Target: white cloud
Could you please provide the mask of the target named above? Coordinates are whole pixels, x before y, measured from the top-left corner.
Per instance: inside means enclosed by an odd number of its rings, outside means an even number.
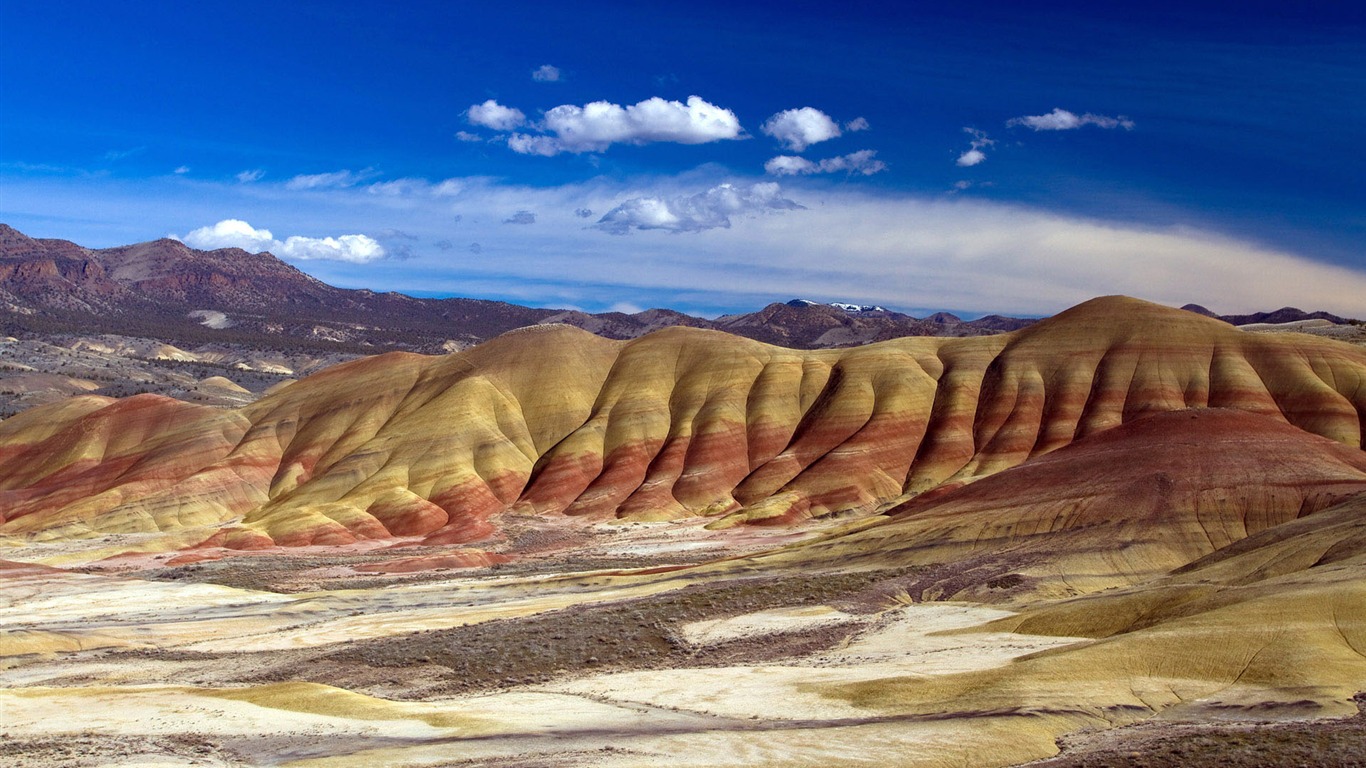
[[[482,136],[466,131],[463,130],[455,132],[454,137],[461,142],[481,142],[485,140]]]
[[[557,67],[547,64],[541,66],[532,72],[531,76],[534,81],[541,82],[558,82],[561,77],[561,72]]]
[[[562,150],[559,143],[554,137],[514,133],[507,138],[509,148],[521,154],[545,156],[549,157],[557,154]]]
[[[509,131],[522,125],[525,121],[525,115],[520,110],[500,105],[493,99],[488,99],[484,103],[470,106],[465,114],[469,123],[499,131]]]
[[[755,183],[746,190],[730,184],[721,184],[706,191],[689,196],[663,197],[636,197],[623,202],[603,216],[593,227],[612,234],[623,235],[633,229],[642,230],[656,229],[674,232],[700,232],[705,230],[731,227],[731,216],[799,209],[803,206],[783,197],[778,183]]]
[[[432,186],[430,189],[432,195],[438,197],[452,197],[460,194],[465,188],[465,184],[462,180],[453,178],[444,180]]]
[[[183,238],[183,242],[193,247],[206,250],[225,248],[238,248],[253,253],[269,251],[282,258],[294,260],[328,260],[364,263],[384,258],[387,252],[376,240],[361,234],[318,238],[291,236],[283,241],[277,240],[269,229],[255,229],[246,221],[228,218],[213,225],[193,230]]]
[[[366,263],[384,258],[387,252],[377,241],[365,235],[356,234],[334,237],[315,238],[292,236],[285,240],[278,255],[285,259],[302,260],[332,260],[356,263]]]
[[[182,165],[174,169],[173,173],[177,175],[181,175],[188,174],[191,170],[189,166]]]
[[[844,130],[851,132],[856,132],[870,129],[870,123],[863,117],[857,117],[844,124]]]
[[[977,165],[986,160],[987,156],[981,149],[995,145],[995,140],[989,138],[984,131],[970,127],[964,127],[963,131],[971,136],[969,150],[963,152],[955,163],[961,167],[969,167]]]
[[[801,157],[782,155],[773,158],[765,163],[765,171],[772,175],[795,175],[815,173],[818,167],[816,163]]]
[[[843,172],[853,175],[872,175],[887,169],[885,163],[876,159],[876,150],[863,150],[846,155],[825,159],[815,162],[796,156],[777,156],[765,163],[765,171],[772,175],[805,175]]]
[[[369,184],[365,188],[370,194],[394,197],[405,195],[429,187],[429,183],[425,179],[411,178],[402,178],[394,180]]]
[[[254,182],[262,178],[265,173],[262,169],[243,170],[234,176],[239,183],[249,183]]]
[[[1136,124],[1124,115],[1113,117],[1088,113],[1081,115],[1055,107],[1049,114],[1015,117],[1007,121],[1007,127],[1024,126],[1036,131],[1074,130],[1089,125],[1107,129],[1121,127],[1130,131]]]
[[[334,172],[315,174],[297,175],[286,182],[285,187],[291,190],[304,190],[351,187],[361,181],[366,176],[372,176],[372,172],[366,171],[355,173],[349,170],[342,170]]]
[[[984,161],[986,157],[985,153],[978,149],[969,149],[961,154],[957,159],[956,164],[961,167],[969,167],[977,165]]]
[[[786,110],[775,114],[765,121],[761,127],[762,132],[776,139],[791,151],[801,152],[810,145],[841,136],[840,126],[823,112],[810,106]]]
[[[695,144],[740,138],[743,131],[734,112],[709,103],[697,96],[690,96],[685,104],[654,97],[632,105],[623,106],[604,101],[592,102],[583,106],[561,105],[547,111],[539,127],[543,135],[515,133],[508,137],[509,148],[519,153],[549,156],[564,152],[578,153],[603,151],[615,143],[642,144],[660,142]]]
[[[212,226],[201,227],[190,232],[183,238],[183,242],[193,247],[205,250],[212,250],[222,248],[238,248],[254,253],[270,249],[277,242],[270,230],[254,228],[245,221],[235,219],[221,220]]]

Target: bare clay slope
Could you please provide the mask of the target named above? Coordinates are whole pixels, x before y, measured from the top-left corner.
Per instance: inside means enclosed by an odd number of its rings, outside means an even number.
[[[1366,500],[1366,452],[1306,432],[1281,421],[1235,409],[1193,409],[1161,413],[1137,419],[969,485],[926,495],[889,510],[887,518],[865,529],[773,556],[775,561],[908,566],[946,566],[906,585],[913,600],[966,599],[991,602],[1078,594],[1146,582],[1245,541],[1262,541],[1266,534],[1353,497]]]
[[[150,397],[115,403],[86,397],[0,423],[0,532],[57,537],[136,531],[174,533],[167,546],[218,545],[237,548],[344,543],[400,537],[437,543],[474,543],[498,536],[500,515],[523,514],[668,519],[706,514],[719,526],[748,522],[786,523],[841,510],[869,508],[987,476],[1146,415],[1190,408],[1229,408],[1256,414],[1359,450],[1366,402],[1366,352],[1349,345],[1297,336],[1253,336],[1194,314],[1117,296],[1094,300],[1012,335],[970,339],[906,338],[845,350],[794,351],[710,331],[674,327],[631,342],[613,342],[564,326],[517,331],[467,352],[437,358],[398,353],[356,361],[310,377],[236,412],[213,411]]]

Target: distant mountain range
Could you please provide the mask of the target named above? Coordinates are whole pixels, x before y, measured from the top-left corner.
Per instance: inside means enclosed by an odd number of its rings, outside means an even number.
[[[1275,311],[1238,315],[1220,315],[1198,304],[1186,304],[1182,309],[1208,317],[1219,319],[1236,326],[1260,324],[1279,324],[1312,320],[1325,320],[1334,324],[1345,324],[1351,320],[1323,311],[1308,312],[1292,307],[1284,307]]]
[[[0,223],[0,334],[38,333],[117,334],[185,344],[221,343],[277,349],[346,350],[357,354],[387,349],[438,352],[471,346],[518,327],[561,322],[613,339],[633,339],[664,327],[681,326],[719,330],[772,344],[801,349],[844,347],[907,336],[977,336],[1017,330],[1036,320],[993,315],[970,321],[942,312],[922,319],[876,306],[841,303],[825,304],[804,299],[772,304],[758,311],[708,320],[664,308],[630,314],[532,308],[504,302],[461,298],[429,299],[329,286],[268,253],[255,254],[236,248],[202,251],[170,238],[106,249],[88,249],[66,240],[33,238]],[[1246,316],[1218,316],[1203,307],[1187,305],[1188,310],[1237,324],[1321,318],[1344,323],[1335,316],[1289,309]]]
[[[1034,320],[992,316],[969,322],[944,312],[922,320],[880,307],[795,300],[773,304],[757,312],[705,319],[666,309],[651,309],[632,314],[532,308],[503,302],[463,298],[429,299],[328,286],[268,253],[253,254],[236,248],[202,251],[171,238],[107,249],[88,249],[66,240],[33,238],[0,223],[0,330],[11,335],[23,332],[110,333],[188,343],[213,342],[268,345],[273,348],[349,348],[357,352],[396,348],[435,352],[473,345],[512,329],[546,323],[564,323],[613,339],[631,339],[668,326],[704,327],[798,349],[848,346],[912,335],[975,336],[1022,328]]]

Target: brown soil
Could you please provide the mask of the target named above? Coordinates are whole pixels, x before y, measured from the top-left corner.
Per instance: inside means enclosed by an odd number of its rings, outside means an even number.
[[[108,765],[111,758],[132,766],[126,761],[137,755],[155,756],[161,759],[170,756],[185,758],[195,764],[224,763],[239,764],[239,758],[213,739],[191,734],[177,734],[165,736],[117,736],[98,734],[77,734],[40,738],[12,738],[7,734],[0,734],[0,764],[15,768],[59,766],[82,768]]]
[[[891,604],[890,590],[883,586],[905,576],[905,570],[740,579],[721,585],[693,585],[673,592],[601,605],[584,605],[540,614],[402,636],[355,642],[331,653],[271,654],[273,665],[242,682],[311,681],[394,698],[414,699],[438,697],[525,684],[558,681],[598,672],[758,663],[799,657],[838,646],[859,628],[844,626],[738,640],[703,648],[693,647],[680,638],[680,627],[687,623],[788,606],[811,604],[835,605],[856,613]]]

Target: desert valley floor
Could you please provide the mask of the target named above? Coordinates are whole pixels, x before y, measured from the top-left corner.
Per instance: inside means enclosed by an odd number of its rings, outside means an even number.
[[[119,399],[86,395],[31,408],[0,422],[0,756],[8,765],[258,766],[835,766],[1366,765],[1366,726],[1358,709],[1366,683],[1366,347],[1297,333],[1256,334],[1185,311],[1109,296],[1011,333],[970,338],[910,337],[843,349],[795,351],[710,330],[677,327],[618,342],[557,324],[516,331],[452,355],[383,354],[333,366],[231,409],[148,395]]]

